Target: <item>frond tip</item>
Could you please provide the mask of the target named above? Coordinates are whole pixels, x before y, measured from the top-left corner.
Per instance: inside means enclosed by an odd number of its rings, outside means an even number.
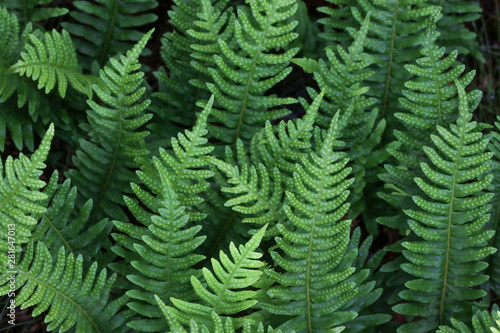
[[[38,222],[31,214],[37,214],[45,212],[46,208],[36,201],[47,199],[45,194],[39,190],[45,187],[45,182],[39,179],[45,166],[44,162],[47,157],[52,139],[54,135],[54,125],[51,124],[44,137],[39,147],[30,158],[27,157],[21,153],[18,159],[14,160],[10,155],[4,163],[0,163],[0,216],[1,214],[0,224],[2,228],[2,232],[0,232],[0,258],[4,266],[7,262],[8,242],[8,234],[7,230],[15,230],[15,243],[20,244],[28,242]],[[17,246],[14,251],[19,252],[21,249]]]
[[[231,242],[230,246],[231,260],[224,252],[220,251],[220,261],[212,259],[213,272],[203,267],[203,276],[206,282],[206,287],[197,277],[191,276],[191,282],[196,293],[205,305],[189,303],[179,299],[171,298],[171,302],[180,310],[173,309],[174,316],[184,325],[189,325],[191,319],[195,319],[199,323],[203,323],[210,328],[214,327],[210,313],[214,312],[218,315],[230,315],[242,312],[252,307],[258,301],[251,299],[257,292],[247,289],[259,280],[260,275],[264,272],[258,268],[264,267],[264,262],[260,261],[262,253],[256,252],[265,233],[266,225],[253,235],[251,239],[244,245],[237,247]],[[241,327],[245,317],[232,318],[237,327]]]

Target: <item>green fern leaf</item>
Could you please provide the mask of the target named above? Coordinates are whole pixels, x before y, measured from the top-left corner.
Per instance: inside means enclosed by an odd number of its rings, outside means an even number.
[[[411,218],[408,223],[412,231],[418,236],[419,240],[403,242],[403,254],[409,262],[401,265],[403,270],[416,278],[405,283],[407,289],[398,295],[408,303],[394,305],[393,310],[399,313],[411,316],[422,316],[422,320],[403,325],[397,332],[426,332],[446,323],[452,316],[459,319],[465,316],[470,318],[471,306],[469,301],[485,296],[485,291],[472,288],[488,280],[488,276],[480,274],[487,266],[483,259],[497,250],[486,245],[495,232],[482,229],[489,220],[489,202],[494,194],[485,192],[493,177],[486,174],[490,167],[491,153],[484,151],[488,143],[477,129],[477,124],[471,121],[472,115],[466,94],[460,82],[455,80],[459,96],[459,115],[456,124],[451,124],[448,129],[437,125],[438,135],[430,135],[436,149],[425,145],[424,151],[433,164],[422,162],[421,167],[427,181],[416,176],[415,182],[426,195],[412,197],[418,208],[405,210],[405,214]]]
[[[164,169],[158,168],[161,180],[162,190],[161,196],[163,201],[158,202],[158,214],[152,215],[149,231],[141,230],[126,223],[113,221],[118,229],[129,234],[136,241],[131,249],[129,244],[123,244],[138,255],[137,259],[130,262],[135,269],[134,273],[126,277],[140,289],[130,289],[126,294],[135,299],[127,305],[135,311],[148,319],[138,320],[129,322],[128,326],[138,331],[158,332],[165,324],[165,320],[159,320],[160,316],[157,312],[153,294],[168,303],[172,297],[188,301],[196,298],[190,282],[192,276],[198,276],[202,273],[190,268],[205,257],[192,252],[205,240],[204,236],[195,237],[202,227],[198,226],[187,226],[189,216],[181,205]],[[117,241],[124,240],[118,235],[113,235]]]
[[[353,28],[357,26],[357,22],[351,12],[351,8],[356,4],[356,0],[326,0],[335,6],[326,6],[317,8],[318,11],[326,15],[326,17],[319,19],[318,23],[322,24],[325,28],[324,32],[320,33],[320,37],[321,37],[331,44],[338,43],[342,45],[352,41],[352,36],[347,32],[347,28]]]
[[[120,56],[119,60],[114,58],[110,59],[112,67],[106,67],[100,71],[100,78],[105,86],[93,85],[94,91],[103,104],[90,100],[86,101],[91,109],[86,113],[90,124],[84,129],[89,132],[90,140],[80,139],[80,148],[73,160],[76,168],[69,171],[68,175],[77,186],[81,194],[87,199],[93,199],[94,207],[88,222],[91,225],[105,217],[127,221],[127,217],[118,205],[123,204],[123,194],[131,192],[129,184],[132,181],[137,182],[136,175],[128,168],[138,168],[140,164],[133,159],[146,156],[150,153],[145,148],[144,137],[148,135],[148,131],[138,131],[152,116],[144,112],[150,103],[149,99],[141,100],[145,90],[142,86],[144,73],[139,71],[138,57],[153,31],[149,31],[125,56]]]
[[[208,68],[215,66],[213,56],[221,52],[217,41],[220,39],[230,43],[234,29],[234,17],[233,8],[228,6],[228,0],[194,0],[187,2],[183,0],[175,0],[175,4],[168,13],[170,18],[169,22],[174,27],[175,31],[165,33],[162,40],[161,56],[166,66],[155,73],[159,83],[159,91],[153,94],[160,103],[153,103],[153,110],[158,116],[156,120],[161,128],[159,142],[165,141],[168,146],[171,137],[181,130],[178,125],[192,126],[195,118],[196,102],[201,99],[207,99],[211,96],[206,86],[206,82],[213,82],[208,72]]]
[[[31,237],[34,243],[42,241],[47,246],[53,257],[62,246],[75,257],[79,254],[83,255],[84,262],[88,262],[97,255],[98,249],[92,244],[96,242],[100,243],[103,234],[107,236],[112,226],[106,218],[85,231],[84,226],[87,221],[92,209],[92,201],[88,200],[77,212],[74,205],[77,201],[77,187],[71,187],[71,183],[70,179],[66,179],[62,184],[58,184],[59,177],[58,172],[54,172],[44,189],[43,193],[47,197],[37,203],[47,208],[44,212],[31,215],[39,221]]]
[[[295,98],[279,98],[275,96],[264,96],[267,91],[291,72],[289,65],[292,57],[297,53],[299,49],[290,49],[281,54],[276,54],[271,50],[281,48],[297,37],[293,30],[298,22],[283,23],[294,14],[297,8],[296,0],[279,1],[275,0],[251,0],[249,6],[238,6],[238,18],[235,24],[235,36],[239,50],[232,49],[225,41],[219,40],[221,55],[213,56],[217,67],[209,69],[214,83],[207,84],[211,93],[215,95],[215,106],[212,112],[212,122],[209,128],[211,134],[224,142],[236,145],[238,139],[249,140],[258,129],[268,120],[272,120],[286,115],[290,111],[276,108],[281,105],[295,103]],[[213,122],[221,123],[225,126],[215,126]]]
[[[2,60],[0,64],[0,99],[2,116],[0,122],[0,151],[4,151],[5,139],[8,130],[17,149],[21,151],[25,146],[32,152],[34,148],[34,133],[44,134],[46,125],[50,122],[54,122],[56,126],[64,127],[68,122],[68,118],[61,104],[61,99],[56,96],[47,95],[39,91],[36,85],[30,78],[20,75],[14,71],[13,67],[21,58],[21,53],[32,34],[40,35],[39,31],[33,33],[32,24],[28,24],[21,34],[18,19],[14,14],[9,13],[6,8],[0,6],[0,19],[2,23],[0,27],[0,56]],[[17,93],[17,103],[10,97]],[[17,110],[24,108],[28,110]]]
[[[484,57],[481,53],[476,34],[469,29],[466,25],[480,19],[482,10],[479,2],[468,0],[433,0],[429,3],[442,7],[443,17],[437,24],[438,30],[441,34],[438,40],[440,45],[445,46],[450,54],[454,50],[458,50],[460,54],[466,55],[470,53],[481,62],[485,62]]]
[[[247,289],[257,281],[262,273],[259,269],[265,264],[258,259],[262,257],[261,253],[255,251],[258,247],[265,233],[266,226],[264,226],[244,245],[237,247],[231,242],[230,247],[231,259],[221,251],[219,261],[212,259],[213,272],[206,268],[202,269],[207,288],[202,284],[198,278],[191,276],[191,282],[196,293],[205,305],[188,302],[174,298],[169,299],[177,309],[172,309],[173,317],[184,325],[189,325],[192,318],[199,324],[204,324],[211,330],[214,326],[211,315],[213,311],[218,315],[232,315],[247,310],[258,302],[251,299],[257,292]],[[245,317],[232,318],[237,328],[243,325]]]
[[[448,326],[440,326],[436,333],[500,333],[500,310],[497,304],[494,304],[490,315],[487,311],[483,311],[477,310],[472,319],[472,323],[473,331],[466,325],[464,323],[453,318],[451,318],[452,327]]]
[[[192,333],[207,333],[211,332],[218,333],[233,333],[237,332],[246,333],[281,333],[281,330],[275,330],[270,327],[265,331],[261,322],[255,330],[251,325],[249,321],[244,322],[242,330],[235,330],[232,321],[230,317],[225,318],[224,324],[221,317],[214,312],[211,312],[214,330],[210,331],[205,325],[198,325],[195,320],[191,320],[189,326],[189,331],[187,331],[179,321],[175,317],[175,313],[172,308],[166,306],[159,297],[155,296],[158,303],[158,305],[168,322],[170,327],[170,332],[183,333],[191,332]],[[295,331],[290,332],[294,333]]]
[[[70,11],[66,8],[59,8],[45,5],[53,5],[55,1],[51,0],[29,0],[25,1],[9,0],[3,0],[2,5],[17,15],[19,19],[24,26],[33,22],[46,20],[64,15]]]
[[[78,38],[74,38],[76,49],[83,57],[82,62],[85,68],[89,69],[91,65],[90,63],[93,59],[97,60],[99,65],[103,67],[110,57],[119,54],[125,54],[130,48],[132,43],[137,43],[143,37],[143,33],[137,30],[142,26],[156,22],[157,15],[147,12],[159,6],[156,0],[104,0],[99,2],[81,1],[74,1],[73,4],[79,11],[74,10],[70,14],[77,23],[69,22],[63,22],[62,25],[68,32]],[[144,48],[144,55],[148,54]]]
[[[333,119],[327,135],[322,145],[296,168],[293,179],[294,183],[293,189],[287,192],[288,204],[284,207],[288,220],[285,224],[278,224],[278,228],[283,236],[276,239],[278,249],[271,252],[275,265],[283,268],[285,272],[270,270],[268,275],[279,284],[271,288],[268,294],[274,299],[271,303],[262,305],[264,309],[272,313],[290,317],[286,323],[278,327],[286,331],[293,329],[303,332],[319,332],[344,323],[356,317],[357,313],[350,311],[336,311],[357,294],[359,290],[355,282],[345,282],[354,272],[356,268],[340,266],[349,245],[350,220],[341,220],[348,210],[349,204],[344,203],[349,193],[347,189],[352,183],[353,179],[346,179],[352,169],[344,167],[348,161],[344,153],[332,151],[333,145],[338,132],[338,112]]]
[[[29,35],[30,42],[25,45],[25,52],[21,53],[21,59],[10,69],[20,75],[25,75],[38,82],[38,89],[45,88],[45,93],[49,93],[54,88],[57,82],[59,94],[64,98],[67,90],[68,82],[78,91],[87,95],[92,96],[91,84],[100,83],[91,76],[85,76],[79,72],[77,58],[73,43],[67,31],[63,30],[61,34],[54,30],[51,33],[45,33],[43,42],[34,35]]]
[[[395,135],[401,144],[399,151],[390,150],[390,152],[398,161],[397,165],[386,165],[387,172],[379,177],[395,188],[400,193],[405,193],[409,196],[379,194],[383,198],[393,205],[406,209],[414,206],[410,197],[412,195],[421,194],[420,190],[413,181],[413,177],[422,177],[420,170],[420,162],[425,161],[425,156],[421,152],[421,146],[432,144],[429,134],[437,134],[436,125],[446,127],[457,119],[457,109],[459,102],[457,96],[457,89],[455,85],[449,85],[450,81],[459,80],[462,86],[467,86],[473,79],[475,71],[464,73],[465,65],[455,62],[459,53],[453,52],[445,57],[445,49],[435,44],[439,34],[436,30],[435,23],[441,15],[436,11],[428,22],[420,51],[422,56],[414,64],[410,64],[405,67],[415,77],[404,84],[408,90],[403,90],[404,98],[400,98],[400,103],[408,111],[395,113],[395,115],[405,127],[405,131],[395,131]],[[381,218],[377,221],[393,228],[406,229],[406,218],[402,215],[398,218]],[[470,108],[475,109],[480,100],[480,91],[472,91],[467,94],[470,102]]]
[[[48,310],[44,320],[48,324],[47,331],[58,329],[63,333],[74,327],[76,332],[124,332],[128,329],[122,325],[132,314],[130,310],[120,311],[127,301],[129,297],[123,296],[112,301],[108,301],[111,289],[116,278],[116,274],[107,279],[106,270],[102,270],[96,277],[97,263],[92,264],[87,272],[83,275],[83,259],[80,255],[76,258],[70,253],[67,257],[63,246],[61,247],[54,262],[47,248],[42,241],[38,243],[35,251],[32,241],[30,242],[22,258],[15,268],[15,275],[16,287],[20,289],[16,294],[15,303],[23,309],[34,305],[33,316],[37,316]],[[2,272],[1,277],[3,282],[0,288],[0,295],[8,294],[10,288],[6,273]]]
[[[190,221],[199,221],[206,216],[195,208],[204,201],[200,194],[210,186],[207,180],[213,176],[213,172],[207,169],[209,162],[207,156],[213,151],[214,147],[208,144],[206,136],[207,132],[207,120],[212,109],[213,96],[198,117],[197,122],[191,131],[187,130],[183,133],[178,133],[176,137],[171,137],[171,150],[159,149],[159,157],[154,157],[151,163],[145,160],[142,160],[144,171],[138,173],[142,181],[156,194],[161,193],[161,188],[157,181],[158,178],[157,173],[152,166],[154,165],[158,168],[162,168],[168,176],[169,180],[178,196],[181,205],[186,207],[190,216]]]
[[[7,264],[7,253],[20,254],[21,249],[19,245],[28,242],[32,236],[32,231],[36,228],[37,220],[30,214],[39,214],[45,212],[46,208],[36,202],[47,198],[45,193],[38,191],[45,186],[45,182],[39,179],[45,166],[44,162],[47,157],[52,139],[54,135],[54,126],[52,124],[47,131],[40,145],[30,158],[21,153],[15,161],[10,155],[5,162],[0,164],[0,174],[1,178],[0,189],[0,213],[2,217],[1,221],[2,231],[0,235],[2,241],[0,247],[1,252],[0,255],[4,268]],[[11,235],[9,235],[8,230],[12,230]],[[15,236],[14,238],[8,236],[12,236],[12,231]]]

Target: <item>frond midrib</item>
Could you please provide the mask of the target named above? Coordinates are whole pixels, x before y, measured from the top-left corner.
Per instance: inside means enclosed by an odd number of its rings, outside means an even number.
[[[88,320],[97,333],[101,333],[101,332],[98,326],[94,321],[90,315],[90,314],[85,311],[81,306],[72,299],[63,293],[53,287],[31,275],[27,272],[25,272],[17,267],[16,267],[19,272],[23,274],[28,278],[36,282],[38,286],[43,286],[48,289],[52,290],[53,292],[61,297],[65,298],[66,300],[72,304],[77,307],[77,308]]]
[[[312,304],[310,291],[311,277],[311,261],[312,251],[314,236],[314,231],[315,225],[317,218],[319,206],[322,201],[322,194],[324,190],[325,164],[325,160],[323,158],[323,165],[322,172],[320,176],[320,190],[318,194],[317,199],[316,205],[313,217],[310,235],[308,255],[307,260],[306,283],[306,293],[307,315],[307,319],[309,331],[311,333],[313,332],[312,321]]]
[[[119,150],[121,143],[123,132],[123,107],[124,109],[123,100],[123,86],[125,85],[125,81],[122,76],[119,98],[118,99],[118,106],[115,110],[119,111],[119,134],[117,139],[117,143],[115,146],[112,157],[112,161],[110,165],[109,170],[104,183],[101,189],[102,189],[100,193],[94,209],[90,218],[89,217],[89,221],[92,225],[95,218],[98,210],[110,184],[110,181],[112,177],[118,155]],[[128,61],[123,67],[127,68],[129,64],[128,65]],[[129,75],[128,71],[125,75]]]
[[[42,218],[46,218],[45,219],[49,224],[52,229],[56,232],[59,237],[63,242],[65,246],[70,252],[74,257],[75,255],[75,253],[69,244],[64,237],[59,229],[53,224],[51,219],[44,213],[42,213]]]
[[[260,53],[260,51],[263,42],[266,37],[266,34],[269,28],[271,20],[270,18],[274,13],[276,9],[276,3],[277,2],[273,1],[272,11],[266,18],[267,20],[266,25],[262,33],[262,37],[260,40],[254,57],[252,63],[249,73],[248,78],[246,85],[245,90],[242,106],[240,112],[239,119],[234,140],[234,148],[236,151],[236,147],[240,134],[241,128],[243,124],[243,118],[246,107],[250,86],[251,80],[252,82],[253,73],[257,64],[257,59]]]
[[[444,320],[444,310],[446,294],[447,286],[448,273],[450,258],[451,234],[452,219],[454,199],[455,199],[456,180],[458,169],[459,164],[461,156],[461,152],[463,147],[463,142],[465,134],[463,131],[463,127],[460,138],[460,146],[457,152],[457,159],[455,163],[454,171],[453,176],[453,184],[451,194],[451,199],[448,218],[447,242],[446,246],[445,269],[443,281],[443,286],[441,294],[440,304],[439,319],[439,324],[443,326]]]

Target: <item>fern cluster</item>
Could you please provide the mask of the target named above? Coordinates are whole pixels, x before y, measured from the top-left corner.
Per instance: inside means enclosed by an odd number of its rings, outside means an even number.
[[[174,0],[171,5],[155,0],[118,0],[58,2],[46,0],[0,1],[0,238],[2,325],[19,328],[20,310],[31,308],[30,315],[49,332],[310,332],[500,332],[500,312],[496,303],[500,290],[500,117],[491,125],[475,113],[483,94],[472,88],[476,71],[466,71],[467,58],[484,59],[469,23],[481,17],[477,2],[466,0],[326,0],[317,8],[303,0]]]

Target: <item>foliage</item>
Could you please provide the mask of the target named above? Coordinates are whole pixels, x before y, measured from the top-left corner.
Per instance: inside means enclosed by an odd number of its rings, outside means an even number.
[[[499,331],[500,253],[500,123],[473,111],[482,104],[482,93],[475,89],[495,73],[476,78],[474,70],[466,71],[472,60],[483,61],[476,34],[468,28],[481,16],[478,4],[471,0],[330,0],[321,2],[300,0],[104,0],[94,1],[0,0],[0,234],[2,328],[35,330],[89,332],[368,332],[495,332]],[[33,320],[25,322],[16,312],[28,308]]]

